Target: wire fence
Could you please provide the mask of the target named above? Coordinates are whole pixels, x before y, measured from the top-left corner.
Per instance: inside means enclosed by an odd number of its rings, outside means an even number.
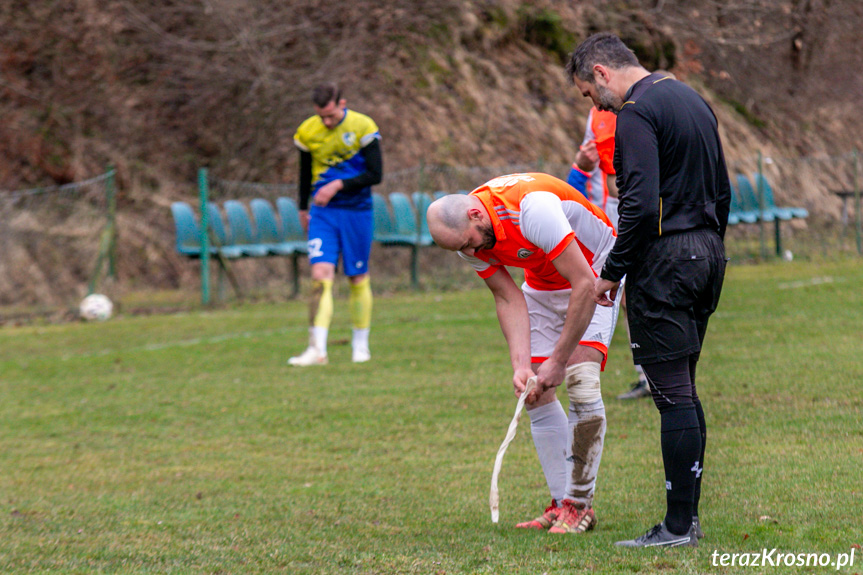
[[[76,302],[94,288],[101,276],[114,274],[112,210],[113,206],[114,170],[83,181],[63,185],[12,191],[0,191],[0,293],[0,305],[63,306]]]
[[[0,192],[0,318],[16,307],[73,309],[83,296],[116,277],[117,293],[165,289],[165,284],[142,268],[126,262],[129,272],[115,277],[115,236],[121,247],[135,239],[135,250],[148,249],[141,241],[154,243],[153,252],[176,260],[170,265],[197,269],[197,262],[176,256],[175,237],[164,232],[145,236],[139,233],[147,218],[159,218],[160,229],[172,229],[170,210],[149,214],[132,214],[134,202],[122,203],[117,215],[121,225],[114,226],[114,171],[68,185]],[[856,152],[835,156],[783,158],[755,155],[728,163],[730,178],[738,189],[740,176],[750,181],[760,210],[767,202],[765,186],[778,207],[804,208],[807,216],[775,221],[757,221],[729,226],[725,244],[733,262],[744,263],[779,258],[830,259],[863,253],[859,198],[860,180],[859,158]],[[388,172],[375,191],[386,196],[393,192],[447,192],[468,191],[501,174],[531,171],[546,172],[565,180],[570,170],[570,164],[539,162],[479,167],[424,165]],[[476,278],[456,257],[433,246],[420,251],[419,266],[422,289],[434,290],[473,284]],[[248,203],[254,198],[264,198],[274,204],[279,197],[297,198],[297,184],[235,181],[214,177],[209,178],[209,201],[221,205],[228,199]],[[289,297],[290,268],[269,259],[237,262],[240,279],[252,293],[258,288],[270,297]],[[410,252],[375,245],[371,264],[377,290],[397,290],[409,287]],[[201,290],[201,277],[194,272],[182,276],[178,289],[193,296]],[[132,219],[138,227],[124,239],[124,229]],[[199,197],[173,198],[186,201],[198,210]],[[120,249],[121,260],[137,252]],[[308,273],[305,261],[300,274]]]

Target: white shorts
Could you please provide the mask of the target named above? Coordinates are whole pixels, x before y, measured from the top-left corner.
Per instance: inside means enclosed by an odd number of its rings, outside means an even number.
[[[529,315],[531,344],[531,361],[536,364],[545,361],[552,353],[561,335],[567,311],[571,289],[547,291],[536,290],[525,283],[522,287]],[[596,306],[592,319],[585,333],[581,338],[580,345],[592,347],[603,353],[602,367],[604,368],[609,346],[613,335],[618,316],[620,298],[618,294],[613,307]]]

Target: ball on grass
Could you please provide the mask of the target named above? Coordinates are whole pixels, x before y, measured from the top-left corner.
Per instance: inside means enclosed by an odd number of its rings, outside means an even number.
[[[113,304],[109,298],[102,294],[90,294],[81,301],[79,308],[79,313],[81,318],[88,321],[104,321],[108,319],[112,316],[113,308]]]

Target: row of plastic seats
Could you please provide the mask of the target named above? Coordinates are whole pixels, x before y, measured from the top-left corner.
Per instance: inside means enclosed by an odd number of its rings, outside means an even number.
[[[432,194],[425,192],[413,192],[410,197],[402,192],[393,192],[389,194],[389,206],[384,196],[373,192],[374,224],[374,240],[384,245],[403,245],[423,247],[432,245],[434,242],[429,232],[426,217],[427,210],[432,201],[448,194],[444,191],[437,191]],[[455,193],[467,194],[463,189]]]
[[[743,223],[755,223],[759,221],[770,222],[786,221],[795,218],[808,218],[808,211],[801,207],[780,207],[775,204],[772,188],[766,178],[760,173],[753,174],[755,184],[754,188],[751,181],[745,174],[737,174],[735,179],[731,181],[731,205],[728,224],[733,225]],[[764,209],[762,213],[756,189],[760,186],[763,191],[764,197]]]
[[[295,201],[290,198],[281,197],[276,200],[278,218],[269,200],[257,198],[250,201],[251,219],[244,203],[234,200],[226,200],[223,205],[225,217],[217,204],[211,202],[207,204],[210,248],[211,253],[234,259],[244,257],[261,257],[273,255],[307,254],[307,245]],[[426,212],[433,196],[424,192],[414,192],[410,197],[401,191],[389,194],[389,202],[379,193],[373,193],[374,225],[374,240],[385,245],[429,246],[433,244],[426,220]],[[200,231],[199,220],[193,208],[186,202],[178,201],[171,204],[176,232],[176,248],[179,253],[192,258],[200,257]],[[435,199],[447,193],[441,191],[434,194]]]
[[[299,255],[307,253],[307,244],[294,199],[281,197],[276,200],[278,218],[269,200],[258,198],[251,200],[252,220],[244,204],[235,200],[224,201],[224,210],[227,217],[227,227],[217,204],[210,202],[207,207],[210,253],[229,258]],[[191,206],[186,202],[178,201],[171,204],[176,233],[176,248],[179,253],[192,258],[200,256],[200,227],[198,218]]]
[[[374,240],[384,245],[404,245],[421,247],[431,245],[433,242],[429,233],[425,215],[427,209],[432,200],[430,195],[426,193],[416,192],[412,194],[413,201],[403,192],[392,192],[389,196],[389,206],[384,196],[373,192],[374,228]]]

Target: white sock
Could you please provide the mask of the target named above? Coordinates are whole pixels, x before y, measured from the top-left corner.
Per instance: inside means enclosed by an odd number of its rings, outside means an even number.
[[[551,496],[556,502],[559,507],[566,491],[567,463],[566,461],[567,453],[568,421],[565,412],[559,401],[555,399],[552,403],[527,410],[531,423],[531,432],[535,446]]]
[[[606,427],[604,402],[600,399],[591,403],[570,404],[568,426],[568,437],[573,439],[568,443],[567,458],[568,467],[566,491],[566,498],[575,501],[579,507],[591,507],[601,458]]]
[[[355,350],[369,351],[369,338],[370,328],[353,328],[352,348]]]
[[[312,339],[314,347],[323,355],[327,355],[327,350],[328,328],[322,327],[312,327]]]

